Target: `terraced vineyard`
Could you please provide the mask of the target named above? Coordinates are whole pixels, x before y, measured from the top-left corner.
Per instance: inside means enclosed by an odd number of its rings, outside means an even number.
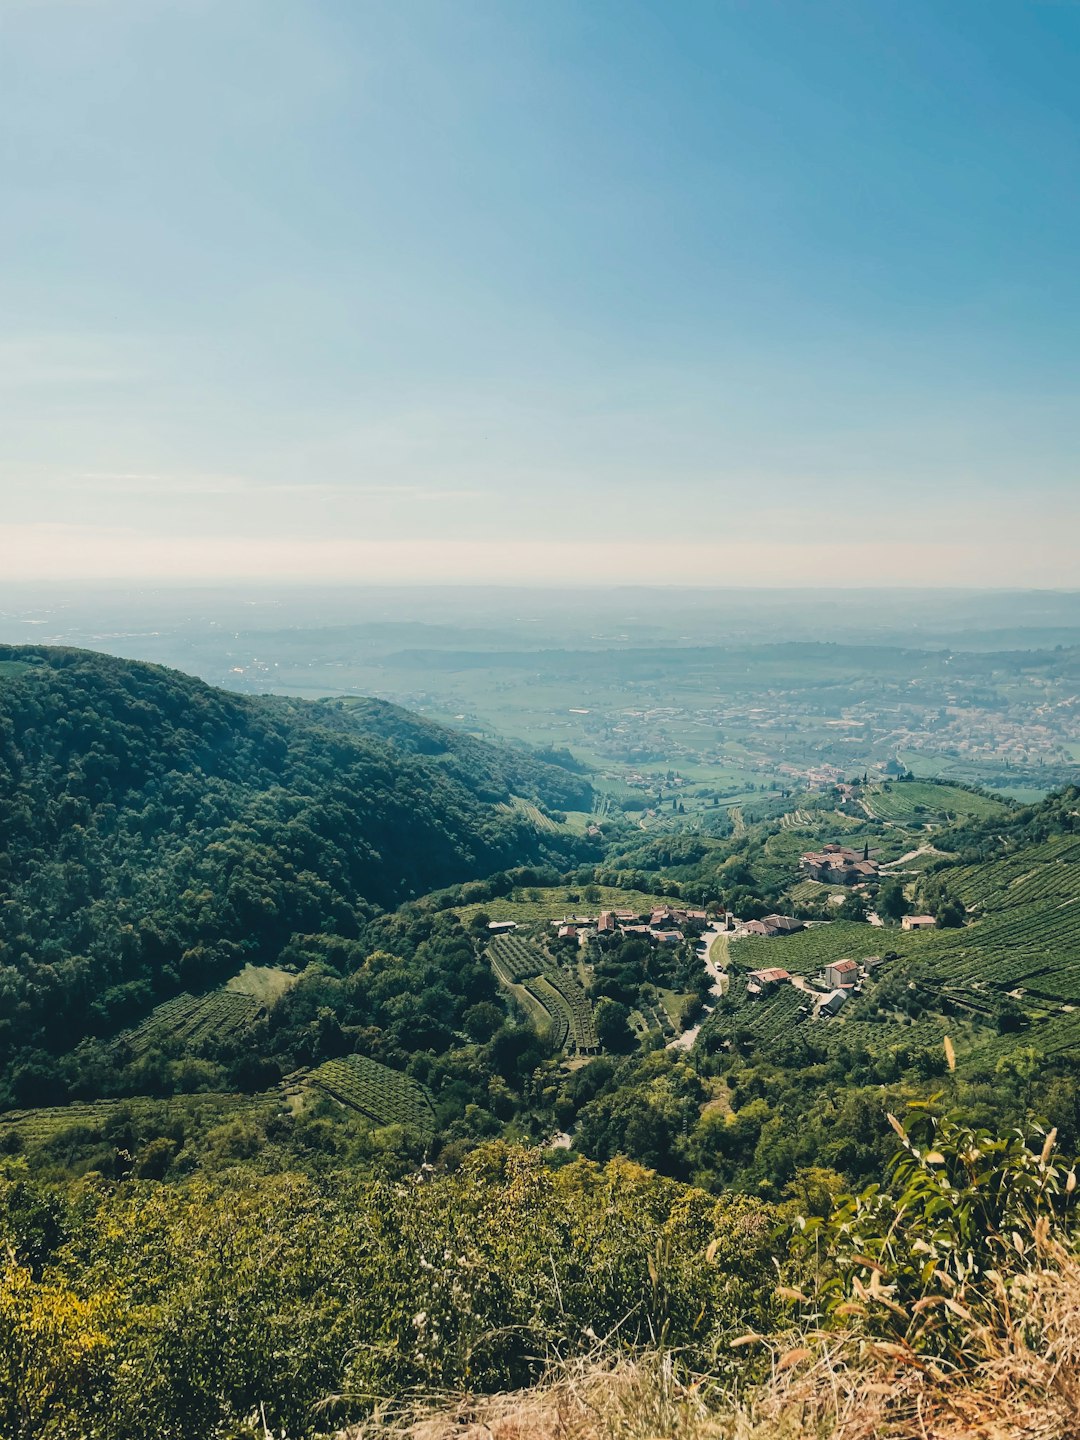
[[[558,1051],[567,1048],[570,1038],[570,1013],[560,994],[549,982],[546,977],[541,975],[524,981],[524,987],[545,1012],[549,1020],[549,1038],[553,1047]]]
[[[538,946],[522,938],[510,935],[497,937],[487,947],[488,958],[500,976],[510,983],[519,983],[541,973],[548,961],[547,957]]]
[[[748,996],[743,984],[736,982],[728,996],[720,1003],[703,1025],[699,1039],[707,1047],[721,1039],[732,1040],[742,1032],[749,1032],[756,1042],[765,1042],[791,1033],[803,1023],[797,1011],[808,1002],[809,996],[787,984],[779,986],[771,993],[756,999]]]
[[[436,1129],[436,1119],[430,1091],[410,1077],[364,1056],[354,1055],[326,1062],[305,1078],[305,1084],[323,1091],[342,1104],[361,1113],[378,1125],[401,1124],[431,1135]]]
[[[779,823],[782,829],[795,829],[812,827],[817,823],[817,819],[811,812],[799,809],[781,815]]]
[[[950,866],[944,873],[949,889],[960,896],[968,906],[984,911],[998,911],[1042,901],[1070,902],[1080,897],[1080,836],[1059,835],[1000,859],[971,866]]]
[[[167,1043],[178,1043],[187,1049],[193,1049],[210,1040],[233,1038],[248,1029],[264,1012],[264,1007],[254,995],[233,990],[221,990],[200,998],[183,994],[156,1007],[141,1025],[121,1038],[136,1057]]]
[[[920,945],[895,943],[914,959],[913,977],[926,985],[963,985],[992,995],[1018,991],[1022,1003],[1080,1003],[1080,838],[1064,834],[981,865],[947,867],[940,873],[950,892],[957,895],[974,914],[964,929],[935,931],[922,936]]]
[[[934,1015],[916,1019],[872,1020],[859,1018],[859,1000],[850,1000],[847,1008],[835,1017],[799,1017],[798,1010],[812,1001],[810,996],[791,985],[782,985],[757,1000],[749,997],[738,981],[729,998],[719,1005],[702,1027],[701,1043],[708,1047],[721,1039],[733,1041],[741,1035],[755,1048],[768,1049],[769,1044],[797,1034],[815,1047],[863,1048],[876,1055],[900,1049],[913,1051],[940,1048],[945,1034],[956,1034],[956,1026]]]
[[[1080,1021],[1061,1011],[1064,1005],[1080,1007],[1080,836],[1065,833],[997,859],[972,865],[943,866],[938,873],[950,892],[967,905],[970,918],[963,928],[911,933],[840,920],[782,939],[744,938],[732,944],[732,958],[741,970],[780,966],[795,974],[814,975],[829,961],[847,957],[857,960],[896,953],[880,974],[901,970],[929,1014],[940,1007],[948,1012],[947,1018],[917,1022],[937,1033],[973,1025],[970,1054],[983,1060],[1027,1044],[1046,1054],[1080,1049]],[[875,1048],[905,1030],[902,1022],[864,1022],[846,1014],[837,1018],[846,1038]],[[986,1035],[985,1027],[993,1024],[1006,996],[1012,995],[1029,1016],[1031,1028],[999,1037]],[[918,1037],[905,1032],[902,1039],[918,1044]]]
[[[566,971],[553,965],[544,971],[544,978],[558,994],[568,1013],[570,1038],[574,1048],[581,1054],[593,1053],[599,1049],[599,1042],[595,1027],[591,1005],[583,989],[577,980]]]
[[[152,1118],[159,1129],[163,1132],[171,1119],[201,1114],[207,1123],[214,1123],[239,1113],[257,1111],[276,1112],[283,1107],[283,1091],[276,1089],[257,1095],[205,1092],[163,1099],[147,1097],[108,1099],[30,1110],[14,1110],[0,1114],[0,1141],[5,1134],[16,1133],[25,1147],[32,1148],[54,1141],[66,1132],[75,1131],[88,1138],[101,1138],[110,1121],[127,1115],[139,1125]]]
[[[970,817],[986,820],[1005,813],[1008,807],[1004,802],[993,797],[967,791],[958,787],[923,781],[893,781],[871,789],[862,796],[865,808],[876,818],[903,824],[917,824],[943,821],[947,818]]]
[[[557,964],[536,944],[515,936],[503,936],[492,941],[486,952],[499,980],[508,985],[520,985],[544,1010],[550,1018],[552,1042],[558,1050],[570,1045],[581,1054],[594,1053],[599,1047],[591,1006],[579,982],[566,970]]]

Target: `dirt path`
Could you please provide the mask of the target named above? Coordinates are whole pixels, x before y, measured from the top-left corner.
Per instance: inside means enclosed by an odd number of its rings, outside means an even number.
[[[926,843],[906,853],[893,862],[886,862],[878,868],[882,871],[889,870],[913,860],[924,854],[940,854],[932,844]]]
[[[702,934],[699,943],[705,946],[704,964],[711,981],[710,992],[715,999],[719,999],[725,992],[727,984],[726,970],[722,966],[727,959],[729,934],[722,923],[715,923]],[[701,1020],[695,1025],[669,1041],[666,1048],[685,1051],[692,1047],[705,1021],[712,1012],[713,1005],[706,1005]]]

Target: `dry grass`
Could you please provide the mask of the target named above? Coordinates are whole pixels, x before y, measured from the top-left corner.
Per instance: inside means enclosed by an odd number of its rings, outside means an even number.
[[[388,1416],[339,1436],[339,1440],[367,1440],[372,1429],[394,1430],[399,1440],[805,1440],[1076,1440],[1080,1435],[1080,1266],[1070,1254],[1047,1244],[1038,1263],[1001,1295],[988,1324],[972,1323],[965,1365],[951,1369],[905,1349],[851,1334],[803,1333],[767,1343],[772,1355],[772,1378],[742,1397],[704,1377],[684,1376],[669,1355],[654,1353],[632,1358],[581,1361],[528,1390],[488,1397],[457,1397],[392,1420]]]

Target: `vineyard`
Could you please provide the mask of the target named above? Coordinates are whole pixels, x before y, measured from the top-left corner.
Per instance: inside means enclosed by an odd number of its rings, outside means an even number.
[[[1001,859],[972,866],[953,866],[943,872],[950,891],[957,894],[968,906],[986,911],[1013,908],[1037,902],[1071,902],[1080,896],[1080,837],[1062,834]]]
[[[873,787],[863,795],[863,805],[872,817],[907,825],[936,822],[961,818],[989,819],[1005,813],[1007,805],[998,799],[952,786],[925,781],[887,782],[879,787]]]
[[[781,815],[779,823],[782,829],[788,829],[805,828],[815,826],[821,818],[801,808]]]
[[[487,950],[488,957],[499,977],[511,983],[519,983],[541,973],[549,962],[547,956],[533,943],[516,936],[500,936],[491,942]]]
[[[733,940],[730,951],[732,960],[740,969],[751,970],[780,966],[793,974],[808,976],[816,975],[826,963],[844,958],[861,960],[893,951],[904,956],[933,937],[883,929],[855,921],[831,921],[792,935],[773,938],[750,936]]]
[[[790,1034],[803,1022],[797,1011],[809,1002],[809,996],[790,985],[781,985],[772,992],[758,999],[749,997],[743,984],[736,983],[702,1026],[700,1042],[707,1047],[721,1039],[732,1040],[752,1036],[755,1043],[767,1042]]]
[[[953,866],[939,872],[950,892],[959,896],[976,917],[962,929],[931,932],[918,949],[917,979],[942,985],[952,982],[998,992],[1022,991],[1024,1001],[1080,1002],[1080,837],[1058,836],[1004,858],[974,866]]]
[[[783,939],[741,938],[732,945],[732,959],[741,971],[779,965],[795,974],[816,975],[828,961],[894,954],[912,994],[927,1017],[910,1025],[901,1019],[865,1021],[846,1014],[837,1018],[844,1040],[879,1049],[884,1040],[918,1044],[950,1026],[993,1026],[1007,996],[1012,996],[1028,1014],[1030,1028],[998,1037],[974,1032],[969,1056],[982,1062],[1027,1044],[1046,1054],[1080,1049],[1080,1019],[1061,1008],[1080,1005],[1080,836],[1059,835],[991,862],[943,867],[935,873],[969,910],[969,921],[961,928],[912,933],[838,920]],[[919,795],[920,787],[909,783],[894,789]],[[948,1019],[929,1018],[942,1011]]]
[[[359,1112],[379,1126],[402,1124],[426,1134],[434,1134],[436,1119],[430,1091],[410,1077],[364,1056],[353,1055],[326,1062],[305,1078],[304,1084],[322,1091],[341,1104]]]
[[[503,802],[497,803],[494,808],[498,811],[508,814],[517,814],[526,820],[539,831],[551,833],[557,833],[561,827],[549,817],[544,815],[536,805],[518,796],[512,796],[509,803]]]
[[[200,1117],[205,1124],[217,1123],[241,1112],[263,1111],[275,1112],[281,1109],[283,1097],[279,1089],[252,1096],[232,1093],[204,1092],[165,1099],[142,1097],[77,1102],[64,1106],[0,1113],[0,1145],[5,1135],[16,1133],[26,1149],[52,1143],[68,1132],[76,1132],[83,1138],[102,1139],[108,1126],[128,1118],[139,1127],[151,1120],[160,1131],[167,1131],[170,1121]]]
[[[208,1042],[235,1038],[249,1028],[264,1013],[264,1007],[255,996],[240,991],[224,989],[200,998],[183,994],[156,1007],[142,1024],[122,1037],[122,1041],[136,1057],[168,1044],[176,1044],[188,1049],[195,1049]]]
[[[812,997],[791,985],[782,985],[760,998],[751,998],[738,982],[702,1027],[701,1042],[707,1048],[723,1040],[760,1049],[797,1035],[815,1047],[861,1049],[879,1055],[890,1051],[940,1049],[944,1036],[957,1030],[935,1015],[914,1019],[906,1017],[872,1020],[858,1017],[858,1000],[849,1001],[850,1016],[847,1010],[833,1018],[800,1016],[800,1009],[812,1003]]]
[[[595,1053],[599,1047],[590,1003],[578,980],[547,956],[537,945],[515,936],[501,936],[489,945],[487,953],[497,977],[505,984],[521,987],[549,1016],[552,1042],[557,1050],[570,1046],[580,1054]]]
[[[804,879],[792,885],[787,892],[790,899],[797,904],[813,903],[825,896],[836,895],[843,898],[846,892],[842,886],[831,886],[812,879]]]

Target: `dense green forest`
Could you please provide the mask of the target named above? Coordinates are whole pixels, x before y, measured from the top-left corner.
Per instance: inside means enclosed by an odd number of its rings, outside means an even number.
[[[568,864],[590,856],[590,842],[533,823],[510,803],[515,795],[545,809],[590,806],[588,782],[558,767],[448,732],[376,701],[352,706],[233,696],[177,673],[79,651],[6,646],[0,658],[0,1091],[25,1104],[64,1095],[53,1057],[88,1039],[108,1038],[141,1019],[155,1004],[182,991],[204,991],[251,963],[274,965],[298,935],[355,941],[377,914],[416,894],[525,862]]]

